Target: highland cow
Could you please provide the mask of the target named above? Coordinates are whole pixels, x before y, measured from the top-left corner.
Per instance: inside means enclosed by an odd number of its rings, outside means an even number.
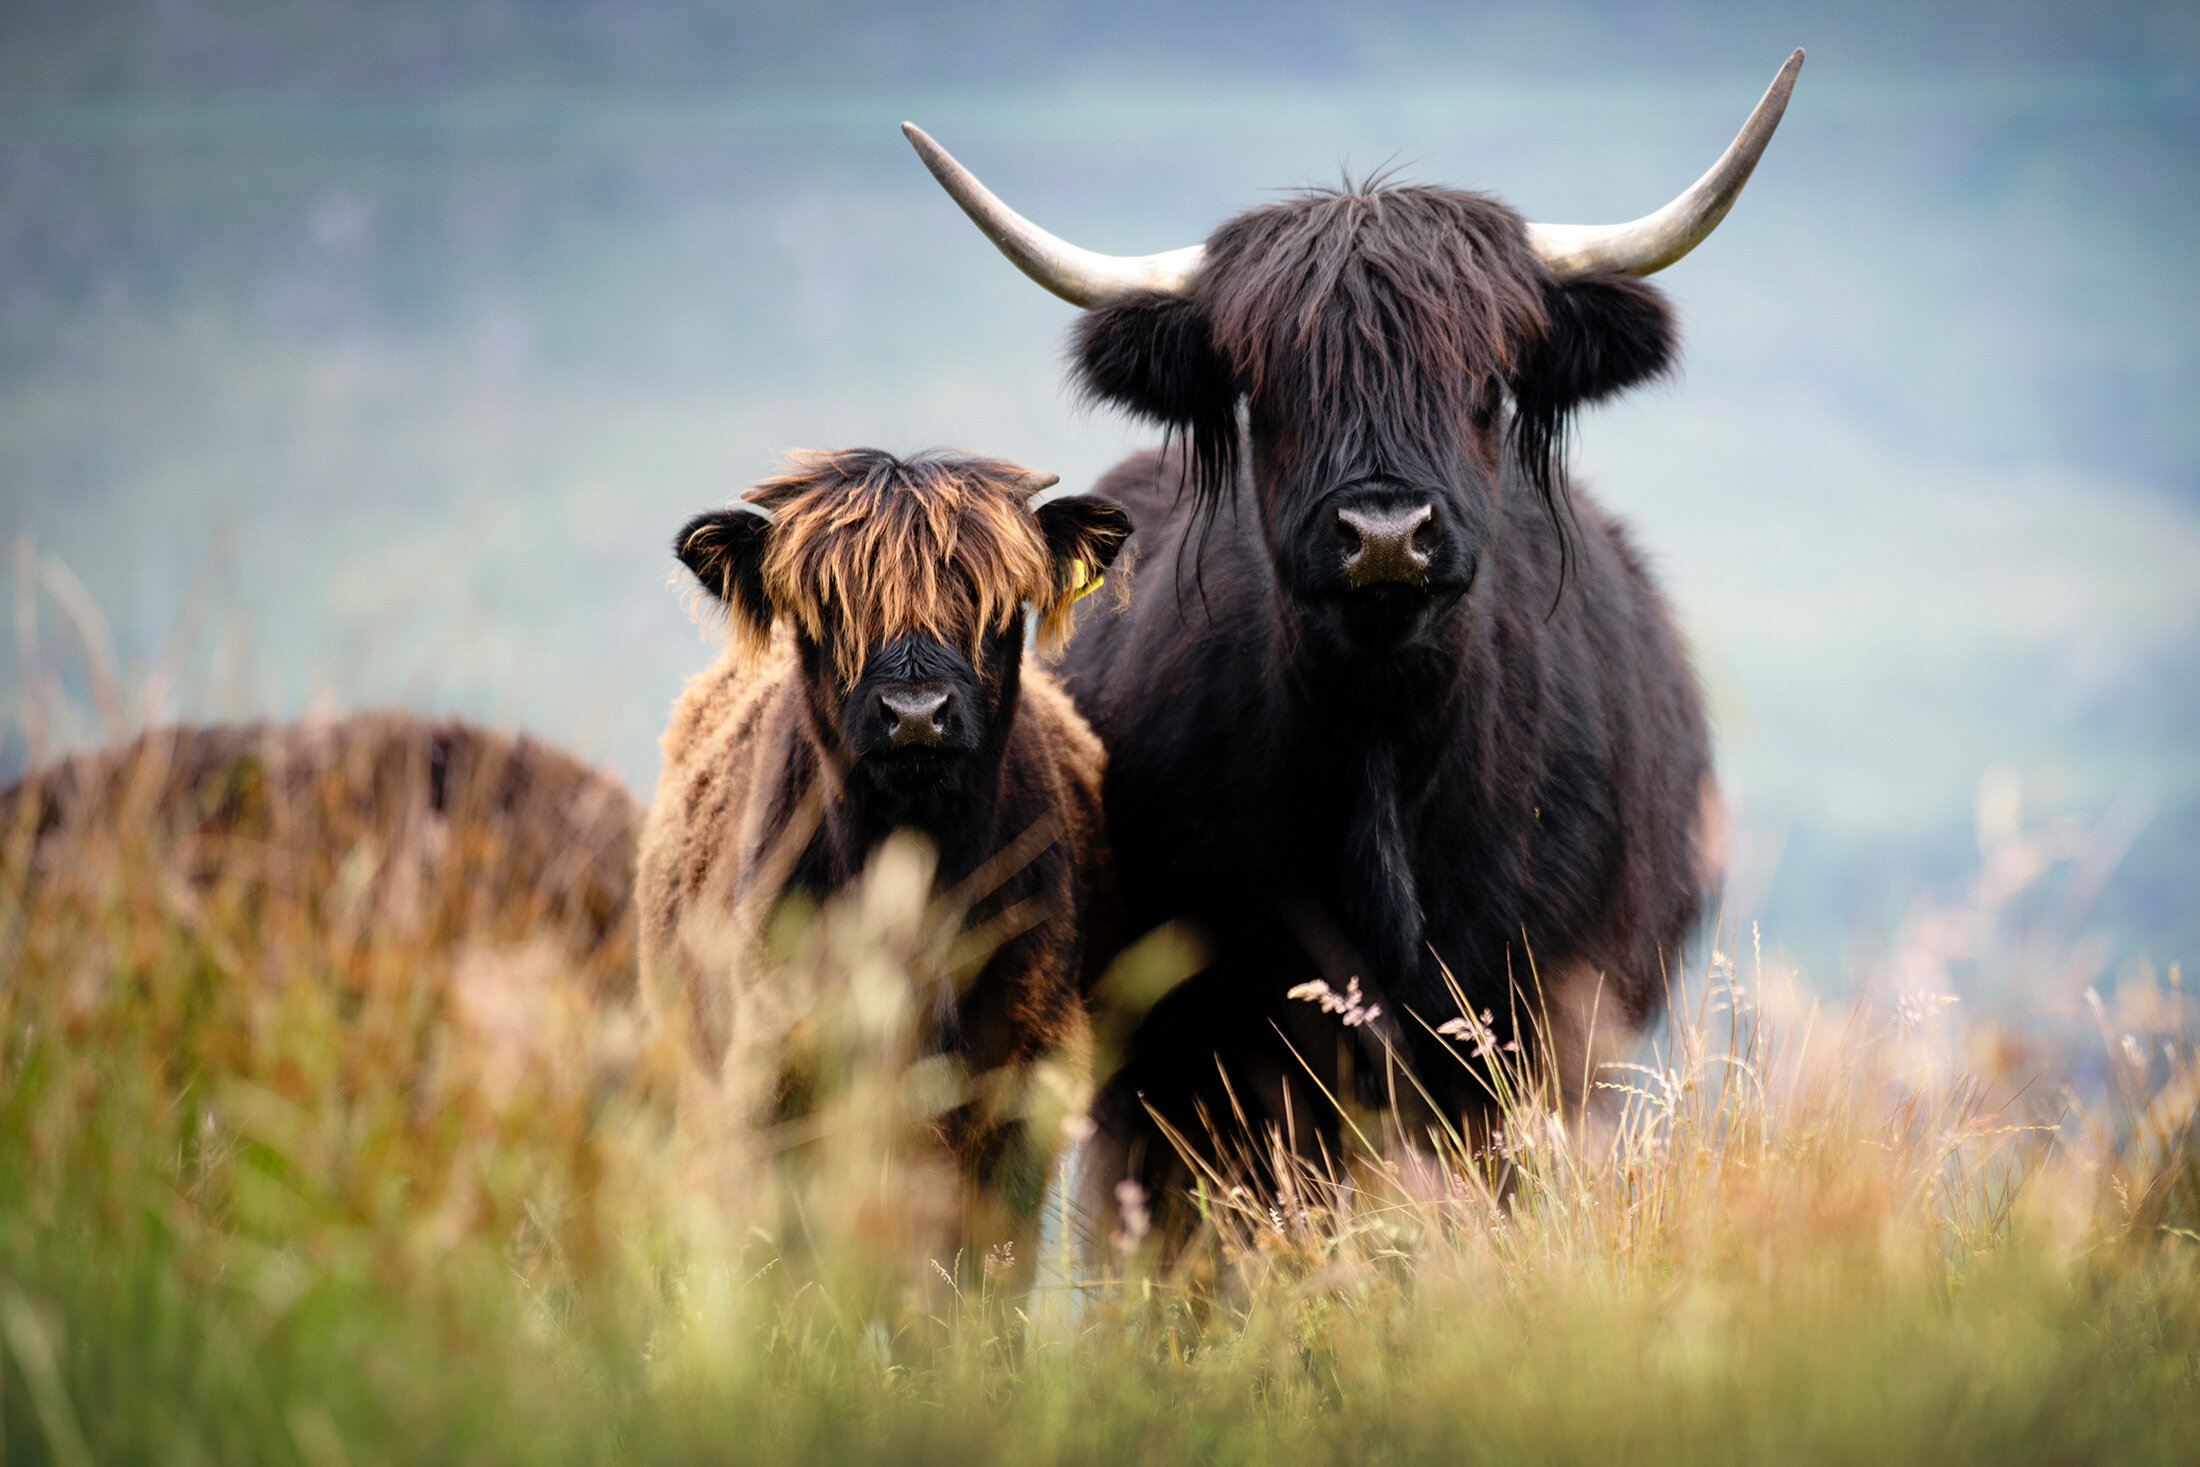
[[[631,885],[640,809],[621,783],[529,738],[401,714],[362,714],[319,722],[160,728],[120,747],[78,754],[33,771],[0,795],[0,870],[7,894],[35,922],[69,908],[96,912],[120,891],[160,887],[128,880],[148,861],[156,877],[173,876],[170,916],[204,922],[208,904],[219,904],[230,936],[334,972],[381,951],[394,964],[527,949],[594,1002],[622,1003],[634,990],[636,941]]]
[[[1152,1009],[1098,1106],[1079,1201],[1105,1215],[1126,1178],[1177,1202],[1193,1167],[1223,1166],[1222,1130],[1288,1135],[1303,1155],[1335,1154],[1339,1095],[1392,1109],[1407,1144],[1436,1125],[1474,1126],[1490,1102],[1467,1012],[1492,1014],[1498,1040],[1552,1057],[1554,1090],[1579,1101],[1594,1066],[1592,1030],[1625,1031],[1656,1013],[1717,872],[1710,748],[1694,674],[1652,578],[1624,530],[1566,477],[1561,451],[1575,411],[1670,371],[1676,352],[1673,310],[1642,277],[1675,261],[1711,233],[1746,181],[1783,111],[1802,58],[1794,54],[1720,163],[1666,209],[1624,226],[1539,225],[1480,193],[1379,183],[1303,194],[1229,219],[1202,245],[1137,259],[1094,255],[1023,221],[918,129],[904,128],[935,176],[1014,263],[1086,312],[1073,332],[1073,372],[1085,393],[1164,427],[1168,443],[1111,471],[1096,488],[1130,507],[1149,572],[1127,605],[1083,618],[1060,675],[1110,752],[1105,801],[1132,933],[1180,917],[1206,932],[1215,960]]]
[[[642,973],[650,1009],[683,1028],[707,1074],[774,1049],[789,1018],[770,1001],[765,923],[790,893],[822,901],[854,880],[889,834],[912,829],[936,852],[936,890],[968,899],[967,923],[998,944],[959,988],[944,982],[928,1001],[926,1045],[981,1081],[1085,1042],[1085,999],[1117,944],[1117,896],[1101,815],[1102,748],[1051,677],[1025,665],[1025,605],[1036,614],[1041,642],[1058,640],[1077,598],[1111,562],[1131,527],[1118,506],[1082,496],[1031,502],[1053,479],[995,460],[938,453],[902,460],[872,449],[807,454],[731,508],[698,516],[679,532],[674,551],[730,622],[730,646],[682,695],[663,740],[664,768],[641,843]],[[997,1190],[1013,1155],[1022,1184],[1012,1210],[1028,1214],[1038,1202],[1028,1147],[1010,1146],[1014,1117],[962,1107],[940,1128],[967,1180]],[[756,1103],[787,1108],[785,1091]]]

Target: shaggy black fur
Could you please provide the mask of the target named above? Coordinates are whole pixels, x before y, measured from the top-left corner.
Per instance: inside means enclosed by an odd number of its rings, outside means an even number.
[[[1099,1208],[1125,1173],[1164,1193],[1181,1180],[1147,1108],[1195,1142],[1213,1123],[1287,1126],[1303,1151],[1334,1138],[1335,1111],[1304,1080],[1385,1103],[1413,1092],[1385,1063],[1402,1056],[1450,1119],[1472,1122],[1486,1102],[1459,1048],[1431,1031],[1460,1012],[1446,976],[1507,1035],[1531,1029],[1539,978],[1587,985],[1606,1027],[1648,1018],[1702,905],[1696,826],[1710,754],[1695,681],[1655,586],[1618,525],[1568,487],[1560,457],[1571,410],[1667,371],[1676,350],[1671,313],[1657,290],[1629,277],[1554,280],[1534,256],[1517,213],[1482,195],[1421,187],[1310,195],[1244,213],[1216,231],[1191,296],[1122,298],[1084,316],[1072,346],[1083,390],[1162,424],[1179,440],[1115,468],[1093,492],[1129,505],[1150,574],[1125,606],[1087,612],[1061,671],[1109,751],[1106,805],[1133,932],[1181,916],[1207,931],[1217,957],[1147,1016],[1096,1113],[1102,1130],[1081,1190]],[[1427,567],[1418,583],[1356,587],[1345,577],[1342,508],[1414,512],[1431,511]],[[1356,976],[1384,1017],[1352,1031],[1285,990],[1317,976],[1341,991]],[[1204,596],[1173,595],[1168,567],[1196,558]]]
[[[1558,491],[1565,429],[1576,407],[1602,400],[1666,372],[1677,355],[1678,344],[1671,312],[1660,292],[1642,280],[1620,275],[1597,275],[1554,284],[1546,295],[1551,321],[1541,349],[1509,381],[1515,411],[1512,436],[1518,468],[1549,501]]]

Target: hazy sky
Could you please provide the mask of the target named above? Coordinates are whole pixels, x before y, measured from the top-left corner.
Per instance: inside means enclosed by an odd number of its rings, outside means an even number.
[[[1972,798],[1985,772],[2013,769],[2035,813],[2146,815],[2099,909],[2126,948],[2200,949],[2189,874],[2200,860],[2200,302],[2189,277],[2200,207],[2200,6],[1107,5],[8,4],[0,21],[0,528],[88,587],[133,675],[173,662],[172,713],[291,713],[312,698],[450,708],[535,728],[650,785],[666,705],[710,651],[682,611],[666,542],[688,513],[731,497],[792,445],[960,443],[1084,479],[1151,435],[1068,401],[1058,355],[1071,310],[1017,278],[937,191],[895,131],[915,117],[1032,217],[1095,248],[1138,252],[1187,243],[1270,192],[1395,163],[1411,178],[1489,188],[1542,219],[1628,218],[1664,201],[1715,157],[1790,47],[1810,50],[1789,117],[1743,201],[1710,244],[1662,277],[1687,326],[1684,376],[1586,420],[1575,459],[1587,483],[1637,525],[1697,646],[1747,837],[1734,897],[1803,950],[1884,938],[1919,891],[1950,888],[1974,860]],[[46,604],[41,646],[68,663],[68,639]]]

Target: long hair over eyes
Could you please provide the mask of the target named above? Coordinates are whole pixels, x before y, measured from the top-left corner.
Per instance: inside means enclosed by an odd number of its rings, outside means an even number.
[[[986,635],[1009,625],[1027,601],[1040,611],[1042,636],[1057,641],[1066,630],[1075,589],[1059,572],[1028,501],[1042,479],[1012,462],[937,452],[900,459],[876,449],[792,452],[790,471],[759,484],[743,497],[772,511],[762,568],[764,590],[774,610],[830,649],[841,678],[855,681],[871,646],[917,631],[963,647],[975,663]]]

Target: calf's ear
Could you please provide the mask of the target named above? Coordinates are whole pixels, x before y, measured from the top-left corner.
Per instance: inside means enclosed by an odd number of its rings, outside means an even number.
[[[1053,568],[1052,588],[1046,602],[1038,607],[1042,640],[1057,641],[1067,632],[1071,607],[1082,595],[1097,586],[1104,572],[1110,567],[1134,529],[1127,513],[1114,501],[1071,494],[1043,503],[1033,510],[1047,543]]]
[[[759,642],[768,636],[774,614],[763,585],[762,560],[771,522],[754,507],[736,507],[696,515],[680,531],[673,542],[676,556],[695,576],[704,590],[723,606],[737,637]]]
[[[1062,570],[1082,562],[1094,577],[1108,569],[1134,529],[1127,513],[1114,501],[1081,495],[1064,495],[1043,503],[1034,510],[1056,566],[1059,580]]]
[[[1661,291],[1640,278],[1614,273],[1599,273],[1552,281],[1545,293],[1550,328],[1542,342],[1526,356],[1509,383],[1516,409],[1513,444],[1517,460],[1530,481],[1548,495],[1555,486],[1569,420],[1573,411],[1670,372],[1678,359],[1677,328],[1672,308]]]

